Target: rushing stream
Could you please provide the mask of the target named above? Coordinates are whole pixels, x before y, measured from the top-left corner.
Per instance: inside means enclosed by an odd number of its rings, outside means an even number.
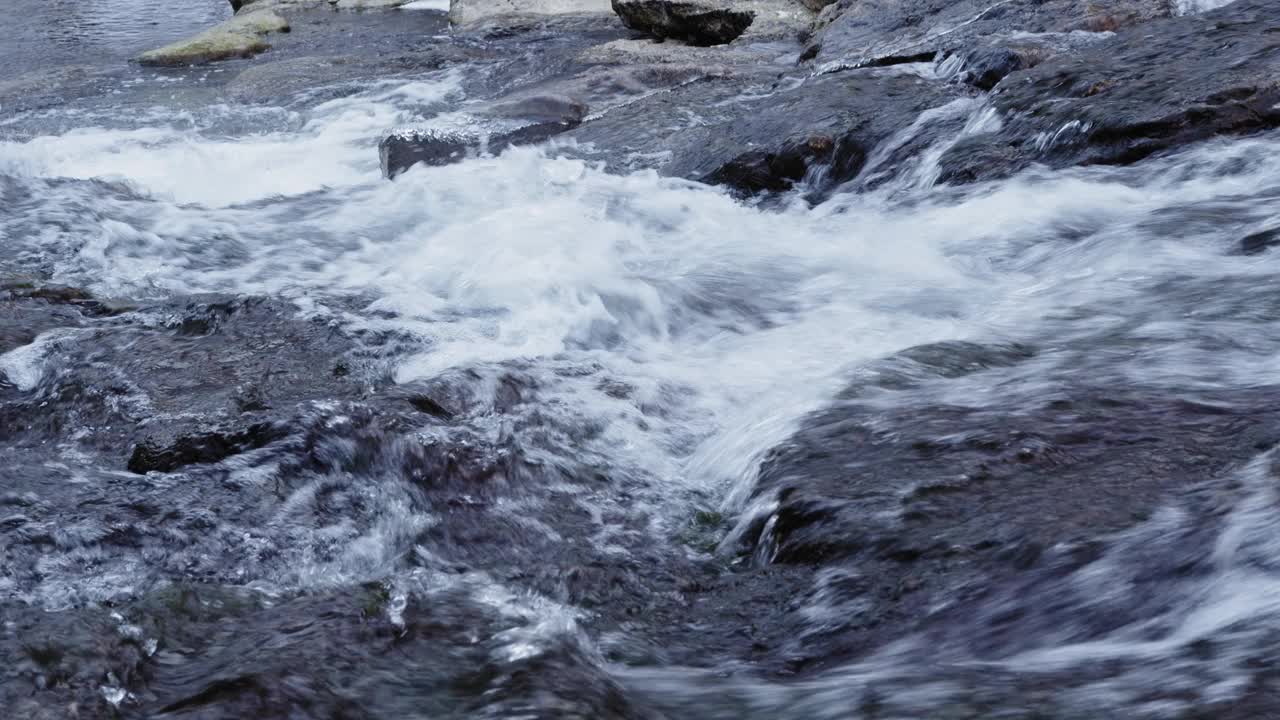
[[[22,687],[75,686],[78,670],[48,671],[46,644],[94,669],[81,683],[122,717],[412,717],[937,718],[1264,717],[1271,708],[1280,617],[1274,409],[1280,361],[1275,259],[1240,240],[1271,228],[1280,206],[1280,137],[1219,139],[1127,167],[1033,168],[1011,178],[957,188],[933,185],[942,150],[1001,121],[979,98],[933,110],[888,141],[879,158],[936,131],[910,172],[862,193],[857,181],[814,198],[805,186],[767,202],[739,200],[720,188],[606,164],[572,140],[382,178],[374,145],[385,130],[463,108],[474,100],[466,66],[293,93],[272,104],[196,104],[177,91],[186,77],[134,67],[104,79],[122,92],[0,114],[0,274],[16,298],[30,286],[64,288],[47,305],[14,305],[0,321],[0,605]],[[1008,568],[979,575],[965,554],[997,545]],[[891,530],[907,538],[867,563],[848,547],[881,547]],[[18,717],[43,717],[37,696],[11,692]],[[919,598],[888,614],[888,585]],[[75,61],[101,57],[96,40],[84,39]],[[982,488],[983,478],[1009,476],[1017,489]],[[146,42],[183,34],[182,17]],[[3,39],[0,60],[26,52]],[[91,22],[67,30],[92,39]]]

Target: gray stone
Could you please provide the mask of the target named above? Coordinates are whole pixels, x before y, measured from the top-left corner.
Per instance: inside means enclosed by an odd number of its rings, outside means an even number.
[[[672,0],[612,0],[612,7],[628,28],[640,31],[660,39],[672,38],[703,46],[726,44],[737,38],[751,25],[755,18],[755,12],[700,1]]]
[[[162,66],[199,64],[228,59],[250,57],[266,50],[272,46],[266,41],[267,34],[287,32],[291,29],[287,19],[270,10],[256,10],[237,15],[223,23],[191,37],[142,54],[138,59],[141,64]]]
[[[454,116],[439,118],[432,125],[398,130],[381,141],[379,151],[383,175],[392,179],[419,162],[431,166],[447,165],[484,152],[497,153],[511,146],[536,144],[576,126],[586,117],[587,106],[574,98],[554,95],[531,95],[492,103]]]

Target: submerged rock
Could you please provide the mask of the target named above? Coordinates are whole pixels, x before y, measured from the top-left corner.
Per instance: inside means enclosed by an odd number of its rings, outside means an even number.
[[[136,445],[127,466],[131,472],[142,474],[153,471],[169,472],[188,465],[214,463],[245,451],[262,447],[284,435],[280,430],[268,423],[259,423],[239,430],[214,430],[202,433],[180,435],[167,440],[150,439]]]
[[[1280,244],[1280,228],[1271,228],[1252,233],[1241,239],[1240,246],[1241,253],[1247,255],[1255,255],[1263,253]]]
[[[660,39],[672,38],[686,41],[695,45],[716,45],[729,43],[738,37],[751,25],[755,18],[755,12],[708,3],[697,0],[692,2],[683,0],[612,0],[612,7],[628,28],[644,32]]]
[[[486,105],[461,115],[438,119],[438,125],[400,130],[383,139],[378,147],[384,177],[393,178],[419,162],[435,167],[450,164],[482,152],[497,153],[511,146],[535,144],[577,126],[587,114],[587,106],[574,98],[555,95],[533,95]]]
[[[289,32],[290,26],[288,21],[278,14],[269,10],[255,11],[237,15],[224,23],[196,35],[161,48],[145,52],[138,59],[140,63],[147,65],[193,65],[229,59],[250,57],[271,48],[265,37],[271,33]]]
[[[773,148],[747,151],[718,168],[703,179],[708,182],[731,187],[749,194],[768,191],[779,192],[787,190],[806,177],[811,168],[824,167],[832,179],[846,179],[856,174],[866,160],[866,150],[853,138],[816,134],[805,137],[792,137]]]
[[[967,53],[962,60],[963,64],[961,72],[964,81],[982,90],[991,90],[1005,77],[1011,73],[1031,66],[1033,63],[1028,53],[1017,51],[1008,47],[988,46]]]

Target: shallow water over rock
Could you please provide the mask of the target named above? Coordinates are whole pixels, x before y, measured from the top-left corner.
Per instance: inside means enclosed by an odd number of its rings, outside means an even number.
[[[0,138],[0,549],[0,705],[20,717],[327,718],[1258,718],[1276,714],[1280,581],[1275,560],[1277,273],[1273,243],[1280,207],[1280,138],[1273,131],[1168,148],[1125,165],[1050,168],[1027,162],[983,183],[944,185],[946,159],[1029,122],[939,60],[812,75],[797,67],[799,43],[724,48],[723,66],[670,63],[594,66],[586,50],[620,42],[626,30],[597,16],[447,35],[440,12],[359,15],[321,10],[298,15],[296,35],[256,60],[157,72],[104,60],[92,82],[0,96],[23,104]],[[548,143],[412,167],[385,181],[376,146],[392,127],[440,127],[521,93],[570,94],[590,107],[580,126]],[[1048,83],[1053,61],[1005,76]]]
[[[0,65],[10,75],[76,63],[126,60],[144,50],[166,44],[231,16],[231,6],[224,0],[192,0],[176,3],[163,0],[8,0],[3,10],[5,19],[0,32]]]

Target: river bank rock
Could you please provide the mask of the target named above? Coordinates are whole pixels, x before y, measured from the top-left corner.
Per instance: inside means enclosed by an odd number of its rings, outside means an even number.
[[[289,21],[271,10],[255,10],[244,14],[239,14],[219,25],[196,35],[161,48],[145,52],[139,58],[139,62],[145,65],[193,65],[228,59],[250,57],[271,48],[265,37],[270,34],[290,31]]]
[[[840,0],[822,12],[806,55],[820,68],[830,70],[845,67],[861,67],[930,59],[938,55],[970,50],[993,39],[1023,38],[1030,35],[1112,32],[1157,18],[1170,16],[1173,5],[1166,0],[1096,0],[1088,3],[1075,0]]]
[[[1075,53],[1053,56],[1032,68],[1012,73],[997,85],[990,101],[1003,120],[1001,130],[964,139],[941,158],[942,181],[958,183],[1004,176],[1035,163],[1056,167],[1096,164],[1129,164],[1159,152],[1220,135],[1238,135],[1280,126],[1280,55],[1273,40],[1280,31],[1280,8],[1264,0],[1240,0],[1213,12],[1158,21],[1118,33],[1112,39]]]
[[[526,97],[500,101],[470,111],[439,117],[428,126],[398,130],[382,140],[379,145],[380,162],[385,177],[393,178],[417,163],[435,166],[451,164],[482,152],[499,153],[510,146],[537,144],[580,124],[587,114],[587,106],[577,99],[565,96],[536,94]]]
[[[727,44],[737,38],[751,25],[755,18],[754,12],[701,1],[669,0],[612,0],[612,7],[628,28],[640,31],[660,39],[674,38],[699,46]]]

